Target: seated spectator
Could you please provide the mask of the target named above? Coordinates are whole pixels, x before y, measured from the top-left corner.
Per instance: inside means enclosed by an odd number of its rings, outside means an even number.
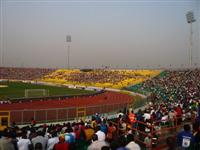
[[[0,150],[15,150],[14,144],[12,142],[13,138],[13,134],[10,132],[6,130],[4,130],[3,135],[4,136],[0,138]]]
[[[53,150],[69,150],[69,143],[65,142],[65,140],[64,135],[60,135],[59,137],[59,141],[56,145],[55,143]]]
[[[42,131],[38,131],[37,134],[37,136],[33,138],[32,139],[33,146],[35,147],[36,142],[37,143],[41,143],[42,145],[42,150],[46,150],[47,142],[48,139],[44,137],[44,133]]]
[[[199,150],[200,148],[200,122],[198,122],[198,119],[193,125],[193,134],[195,141],[195,145],[194,146],[195,150]]]
[[[65,142],[70,143],[75,143],[75,138],[76,140],[75,134],[72,129],[71,127],[68,127],[65,132],[64,136],[65,138]]]
[[[42,144],[40,143],[36,143],[35,146],[34,150],[42,150]]]
[[[20,135],[19,139],[17,143],[18,147],[18,150],[29,150],[31,145],[31,142],[29,138],[28,140],[26,134],[27,136],[27,132],[25,131],[23,131],[21,137]]]
[[[108,146],[105,146],[101,147],[101,150],[110,150],[110,147]]]
[[[166,140],[167,146],[168,146],[167,150],[178,150],[176,143],[174,142],[175,140],[176,139],[172,137],[168,137]]]
[[[57,132],[53,131],[52,135],[51,133],[52,137],[49,138],[47,144],[47,150],[53,150],[54,145],[59,142],[59,138],[57,136]]]
[[[101,127],[99,126],[97,126],[95,130],[96,130],[96,131],[95,135],[96,134],[98,138],[98,141],[105,141],[105,137],[106,137],[104,132],[101,131]]]
[[[140,150],[140,146],[136,143],[134,142],[134,138],[133,134],[128,134],[127,137],[127,143],[128,143],[125,147],[129,149],[130,150]]]
[[[166,113],[162,116],[161,121],[162,125],[165,125],[168,121],[169,123],[168,114],[168,113]]]
[[[89,145],[88,150],[101,150],[101,148],[105,146],[109,146],[109,144],[103,140],[99,140],[97,135],[95,133],[92,138],[92,143]]]
[[[85,128],[84,133],[85,131],[86,141],[87,141],[91,140],[94,133],[94,129],[92,129],[90,125],[87,125]]]
[[[106,135],[108,131],[108,125],[107,127],[106,120],[104,118],[102,122],[100,125],[101,131],[105,133]]]
[[[151,116],[149,111],[147,110],[145,110],[145,112],[143,116],[144,117],[144,121],[151,119]]]
[[[151,142],[151,138],[149,133],[145,138],[144,141],[146,149],[146,150],[150,150]]]

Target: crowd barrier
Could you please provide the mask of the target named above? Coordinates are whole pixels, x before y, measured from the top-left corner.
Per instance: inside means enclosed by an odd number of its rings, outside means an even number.
[[[36,109],[30,110],[11,110],[10,113],[10,121],[13,122],[14,122],[19,125],[29,124],[31,120],[31,118],[34,118],[35,119],[37,123],[44,123],[55,122],[66,121],[70,121],[78,119],[86,118],[86,116],[90,116],[95,114],[97,113],[101,115],[102,116],[108,117],[109,114],[116,114],[117,111],[122,110],[130,106],[130,103],[125,102],[121,102],[121,103],[110,104],[98,105],[94,106],[78,107],[59,108],[47,109],[40,109],[34,110]]]
[[[135,125],[132,125],[132,129],[137,136],[136,136],[135,140],[142,145],[147,149],[158,149],[159,146],[166,147],[167,147],[166,142],[167,137],[172,136],[176,136],[177,132],[180,131],[185,123],[189,123],[194,122],[195,118],[196,117],[189,118],[191,119],[181,120],[184,118],[180,117],[179,117],[172,119],[162,120],[156,121],[152,123],[145,123],[140,121],[136,121]],[[150,143],[145,143],[144,138],[147,137],[148,135],[150,139]],[[143,126],[145,130],[140,130],[143,128],[138,128],[142,126],[141,125]],[[144,131],[147,129],[148,132]]]
[[[127,124],[127,126],[131,127],[133,133],[135,138],[134,138],[137,143],[144,149],[149,150],[154,150],[163,149],[160,147],[167,147],[166,143],[166,139],[170,136],[174,137],[175,136],[176,136],[178,131],[180,131],[183,127],[183,125],[187,123],[192,124],[195,120],[196,117],[194,116],[191,118],[183,121],[182,118],[183,117],[172,119],[174,120],[169,119],[165,120],[161,120],[153,122],[154,123],[149,123],[136,120],[136,122],[132,124]],[[121,129],[120,128],[120,124],[115,122],[116,123],[112,122],[116,125],[117,129],[117,133],[119,134]],[[145,142],[145,138],[148,136],[150,140],[149,141],[151,142],[147,143]]]

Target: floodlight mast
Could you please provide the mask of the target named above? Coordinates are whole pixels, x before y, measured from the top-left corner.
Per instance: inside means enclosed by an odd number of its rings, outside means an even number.
[[[196,21],[194,17],[193,11],[189,11],[188,13],[187,11],[186,17],[187,21],[190,25],[190,39],[189,37],[190,42],[188,43],[190,43],[189,48],[189,66],[192,67],[193,62],[192,58],[192,54],[193,40],[193,36],[192,23]]]
[[[4,49],[3,51],[4,47],[3,37],[4,35],[3,36],[4,32],[3,30],[4,28],[3,24],[4,26],[3,21],[3,3],[5,2],[1,1],[0,2],[0,23],[1,21],[0,26],[1,26],[0,29],[1,34],[0,37],[0,67],[3,67],[4,64],[3,63],[4,59],[3,61],[4,57],[3,59],[4,53]]]
[[[69,44],[67,50],[67,59],[66,64],[67,62],[67,68],[70,69],[70,44]],[[66,42],[68,43],[72,42],[71,41],[71,35],[67,35],[66,38]]]

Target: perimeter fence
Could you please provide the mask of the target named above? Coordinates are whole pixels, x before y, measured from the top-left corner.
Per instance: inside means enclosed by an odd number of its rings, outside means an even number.
[[[132,107],[132,103],[125,102],[121,102],[121,103],[110,104],[98,105],[94,106],[76,107],[59,108],[43,109],[39,109],[15,110],[11,110],[10,113],[10,121],[13,122],[14,122],[19,125],[22,125],[30,123],[32,117],[33,118],[35,119],[37,123],[47,123],[51,122],[70,121],[82,118],[83,120],[86,116],[90,116],[95,114],[96,113],[97,113],[106,117],[106,115],[122,110]]]

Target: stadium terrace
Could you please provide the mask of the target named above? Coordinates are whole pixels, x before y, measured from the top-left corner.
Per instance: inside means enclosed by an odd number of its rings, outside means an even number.
[[[44,150],[75,149],[80,150],[109,149],[114,150],[118,149],[137,150],[144,149],[148,150],[153,149],[183,149],[200,150],[200,69],[172,70],[111,70],[107,69],[87,70],[46,69],[36,68],[0,68],[1,91],[9,87],[10,80],[25,81],[30,84],[45,83],[47,87],[40,88],[36,87],[35,89],[45,89],[50,91],[46,96],[44,90],[39,90],[25,101],[20,100],[24,96],[19,96],[17,101],[13,103],[11,98],[5,92],[0,95],[2,103],[0,105],[0,122],[1,124],[0,149],[39,149]],[[64,91],[70,92],[70,87],[78,87],[71,96],[62,93],[58,95],[51,95],[52,91],[57,91],[49,89],[54,87],[59,88],[64,88]],[[86,87],[98,87],[91,90],[92,89]],[[28,89],[23,87],[23,94],[25,89]],[[23,85],[27,87],[27,83]]]

